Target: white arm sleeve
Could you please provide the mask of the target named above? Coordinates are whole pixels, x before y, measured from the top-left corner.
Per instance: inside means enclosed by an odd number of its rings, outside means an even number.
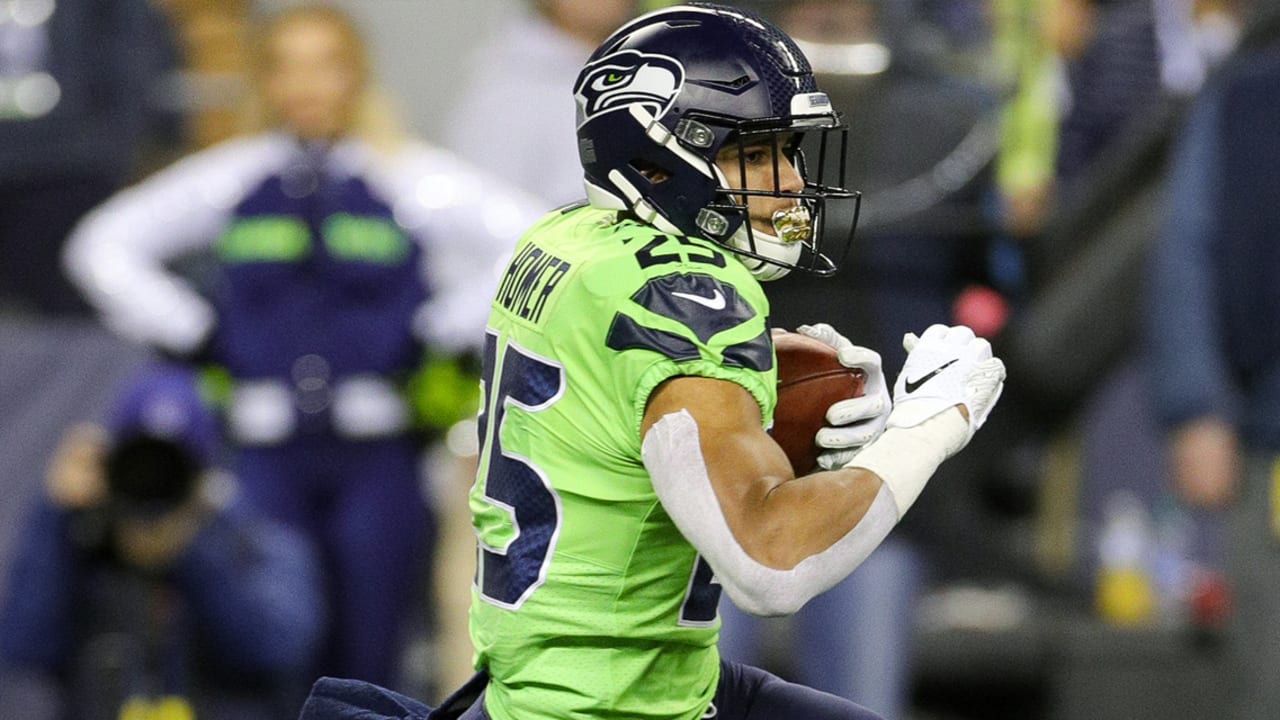
[[[940,464],[964,447],[971,433],[969,425],[959,411],[951,408],[913,427],[891,427],[855,455],[844,467],[865,469],[877,474],[891,491],[899,519],[903,516],[915,501]]]
[[[857,567],[882,541],[899,520],[892,492],[883,484],[865,515],[854,528],[826,549],[806,558],[789,571],[766,567],[746,553],[729,528],[712,487],[701,449],[697,423],[686,410],[666,415],[651,427],[643,439],[642,456],[660,502],[677,527],[711,565],[718,581],[740,609],[755,615],[784,615],[796,612],[810,599],[835,585]]]
[[[183,280],[166,269],[163,262],[212,242],[255,175],[266,175],[279,151],[272,136],[229,141],[189,157],[114,196],[84,217],[69,237],[63,258],[65,270],[109,327],[127,338],[182,353],[198,348],[215,324],[214,312],[207,302]]]

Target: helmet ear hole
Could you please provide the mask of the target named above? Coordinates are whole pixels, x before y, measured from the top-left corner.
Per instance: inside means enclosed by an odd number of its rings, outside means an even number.
[[[629,166],[648,180],[651,184],[656,185],[663,183],[672,177],[672,172],[666,168],[654,162],[641,158],[637,158],[630,161]]]

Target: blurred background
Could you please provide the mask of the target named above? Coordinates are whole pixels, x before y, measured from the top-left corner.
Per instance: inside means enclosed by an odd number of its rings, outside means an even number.
[[[470,675],[465,613],[474,558],[466,501],[474,443],[475,318],[457,308],[490,285],[494,265],[536,213],[581,197],[571,87],[580,63],[613,27],[663,2],[632,0],[335,0],[313,15],[284,0],[0,0],[0,614],[0,704],[14,717],[191,718],[288,716],[307,677],[340,667],[435,702]],[[1273,622],[1280,600],[1280,256],[1274,193],[1280,161],[1280,22],[1265,0],[742,0],[795,36],[849,127],[849,184],[864,194],[857,239],[840,275],[825,281],[794,276],[768,286],[777,327],[824,320],[882,355],[891,378],[902,364],[901,335],[936,322],[970,324],[1006,359],[1010,378],[1000,408],[966,451],[942,469],[891,539],[846,581],[790,619],[757,621],[723,603],[722,653],[858,701],[894,720],[1280,717],[1280,631]],[[280,335],[263,317],[283,303],[310,318],[316,352],[283,357],[269,388],[244,363],[247,338]],[[294,215],[325,234],[334,267],[284,255],[246,260],[237,235]],[[363,542],[360,525],[412,524],[397,564],[384,543]],[[371,480],[356,502],[338,464],[357,476],[411,475],[394,499]],[[218,414],[216,450],[192,451],[199,407]],[[362,367],[349,348],[403,341],[395,361]],[[331,213],[378,220],[331,239],[319,202]],[[406,599],[387,608],[343,591],[364,583]],[[369,152],[320,158],[309,148],[337,136]],[[387,324],[370,339],[348,328],[375,304]],[[328,453],[313,473],[271,447]],[[287,657],[249,643],[265,632],[296,652]],[[243,588],[233,607],[208,601],[217,588]],[[269,426],[281,392],[288,429]],[[288,603],[267,578],[290,578]],[[359,569],[383,564],[398,584]],[[164,451],[137,453],[139,433]],[[316,528],[311,511],[341,518]],[[403,287],[393,302],[374,287]]]

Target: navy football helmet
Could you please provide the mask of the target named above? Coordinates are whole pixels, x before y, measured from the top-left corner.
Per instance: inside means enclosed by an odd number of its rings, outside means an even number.
[[[591,55],[576,81],[577,130],[588,200],[595,206],[628,212],[664,232],[708,238],[735,252],[760,280],[772,280],[798,267],[821,275],[833,274],[851,242],[861,196],[843,188],[847,128],[816,85],[809,63],[792,39],[769,22],[749,11],[706,3],[693,3],[650,12],[617,30]],[[772,146],[773,187],[747,187],[746,149]],[[752,228],[747,206],[752,196],[794,199],[772,215],[773,234]],[[824,225],[835,202],[848,203],[841,213],[848,230],[829,233],[836,252],[823,252]],[[740,175],[734,185],[716,163],[718,154],[736,144]],[[803,180],[802,189],[779,182],[779,156],[790,161]]]

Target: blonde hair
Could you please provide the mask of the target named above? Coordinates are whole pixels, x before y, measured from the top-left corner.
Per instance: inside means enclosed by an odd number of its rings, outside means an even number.
[[[276,38],[289,27],[299,22],[318,22],[334,30],[341,39],[356,72],[359,94],[347,133],[364,141],[380,152],[392,155],[410,139],[388,94],[371,79],[367,46],[353,18],[341,9],[327,4],[300,4],[283,9],[267,17],[255,31],[251,47],[249,74],[251,92],[247,95],[242,114],[241,128],[246,133],[256,133],[278,127],[278,120],[272,114],[264,95],[263,86],[270,67],[270,48]]]

